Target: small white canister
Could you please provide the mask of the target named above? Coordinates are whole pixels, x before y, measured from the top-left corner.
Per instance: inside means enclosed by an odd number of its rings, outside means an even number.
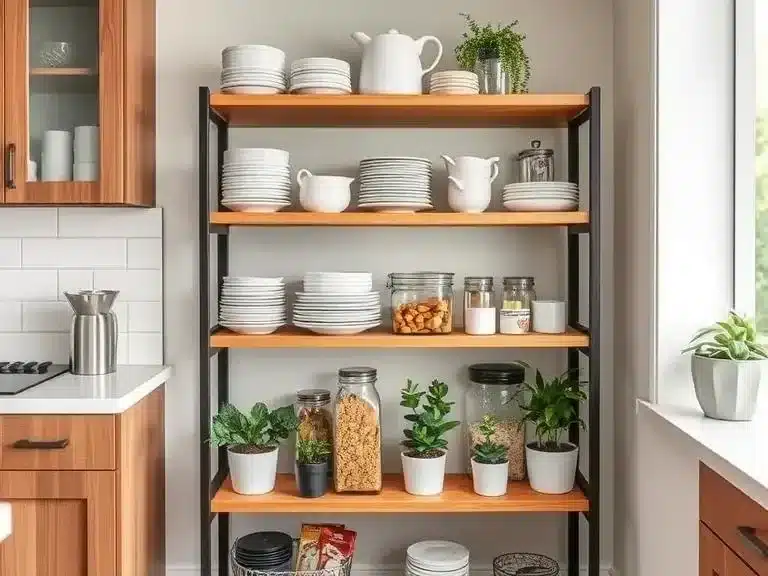
[[[533,331],[540,333],[559,334],[566,332],[566,305],[564,301],[538,300],[532,302]]]

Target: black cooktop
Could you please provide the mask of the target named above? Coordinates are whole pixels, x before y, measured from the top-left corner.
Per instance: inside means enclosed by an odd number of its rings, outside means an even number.
[[[32,387],[42,383],[61,374],[69,371],[69,366],[62,364],[54,364],[48,361],[42,362],[33,361],[27,362],[20,361],[6,362],[0,361],[0,395],[15,395]]]

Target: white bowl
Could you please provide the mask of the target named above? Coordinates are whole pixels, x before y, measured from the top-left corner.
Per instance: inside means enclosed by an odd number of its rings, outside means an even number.
[[[224,156],[225,164],[232,162],[258,162],[276,165],[288,165],[291,154],[286,150],[271,148],[231,148],[225,151]]]
[[[274,69],[282,69],[285,67],[286,57],[285,53],[280,49],[266,45],[235,45],[224,48],[222,52],[222,62],[224,67],[235,67],[241,64],[246,64],[252,66]]]

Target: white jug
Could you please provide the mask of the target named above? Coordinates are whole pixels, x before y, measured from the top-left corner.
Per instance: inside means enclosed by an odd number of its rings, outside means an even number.
[[[491,185],[499,174],[499,156],[486,159],[477,157],[465,156],[457,157],[455,160],[446,155],[441,155],[448,171],[449,187],[448,201],[451,208],[454,212],[471,213],[481,213],[487,209],[491,201]]]
[[[300,188],[300,203],[304,209],[311,212],[330,213],[341,213],[348,207],[351,200],[350,186],[354,178],[338,176],[313,175],[308,169],[301,169],[297,175],[297,182]]]

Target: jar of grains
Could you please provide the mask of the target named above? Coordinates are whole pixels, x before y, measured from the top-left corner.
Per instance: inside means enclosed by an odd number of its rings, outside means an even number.
[[[498,422],[492,440],[506,447],[509,461],[509,477],[512,481],[525,479],[525,427],[522,421],[518,398],[519,387],[525,378],[525,370],[522,366],[511,364],[476,364],[469,367],[469,385],[465,394],[465,419],[467,446],[467,469],[471,474],[471,451],[473,446],[484,441],[484,437],[480,430],[483,418],[487,413],[495,416]]]
[[[530,332],[531,328],[531,302],[536,299],[533,277],[505,277],[502,282],[504,283],[502,305],[500,312],[500,333],[505,334],[520,334]]]
[[[394,334],[412,335],[451,333],[453,314],[453,273],[427,272],[416,272],[414,273],[395,273],[389,274],[388,286],[391,290],[393,329]]]
[[[465,277],[464,296],[464,326],[466,334],[475,335],[496,334],[496,311],[494,297],[492,277]]]
[[[336,397],[334,412],[334,445],[333,458],[335,491],[340,492],[366,492],[373,493],[381,491],[382,483],[380,398],[376,387],[377,373],[374,368],[361,367],[340,368],[338,375],[339,388]]]

